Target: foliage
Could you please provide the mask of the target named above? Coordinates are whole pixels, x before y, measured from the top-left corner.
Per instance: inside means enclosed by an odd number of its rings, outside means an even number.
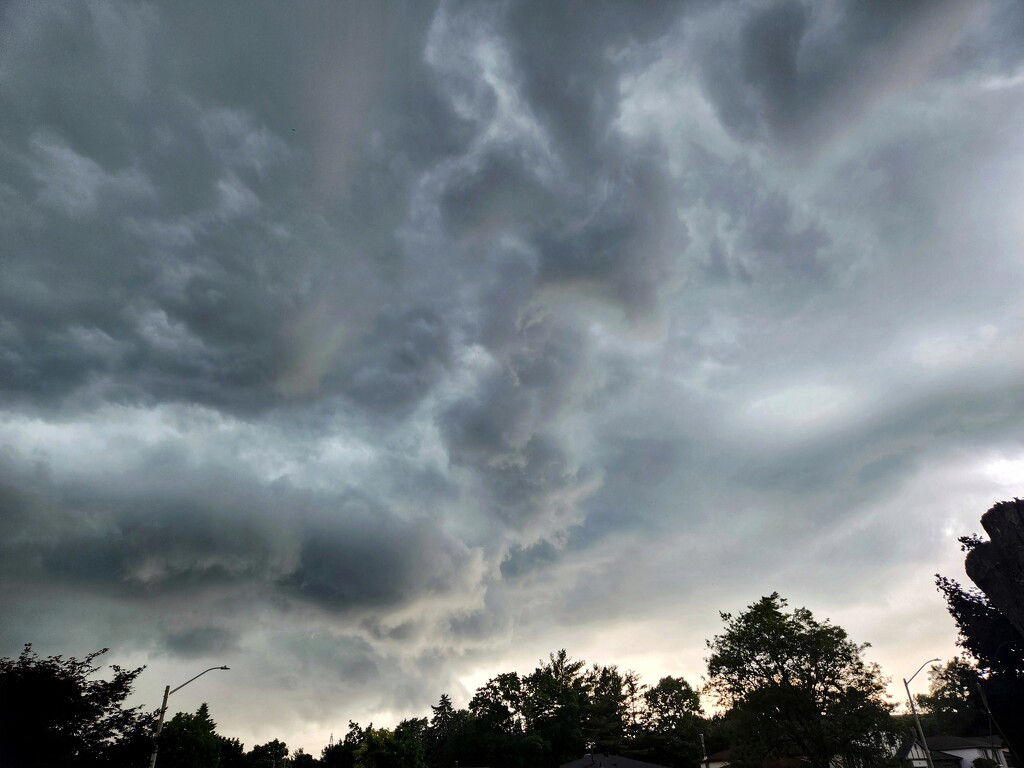
[[[239,739],[235,738],[228,738],[217,735],[219,747],[219,760],[218,764],[219,768],[246,768],[246,760],[243,746]]]
[[[991,604],[982,592],[976,589],[965,589],[955,580],[937,576],[936,585],[946,600],[948,609],[959,630],[958,644],[967,651],[977,660],[982,676],[999,675],[1024,679],[1024,639],[1007,618]]]
[[[195,714],[178,712],[164,727],[159,738],[159,764],[161,768],[218,768],[220,761],[221,741],[216,732],[216,725],[210,716],[207,704],[203,703]]]
[[[282,768],[288,765],[288,757],[289,751],[286,744],[275,739],[265,744],[255,746],[246,754],[246,764],[248,768]]]
[[[369,728],[356,754],[355,768],[427,768],[423,756],[423,749],[420,737],[426,726],[425,720],[404,721],[393,731],[383,728]]]
[[[954,580],[938,576],[935,583],[947,602],[947,607],[958,628],[958,644],[976,660],[979,674],[979,684],[986,697],[997,725],[1019,756],[1024,748],[1024,640],[1006,617],[990,603],[983,593],[975,589],[965,589]]]
[[[638,735],[634,750],[643,755],[643,759],[658,764],[669,766],[695,765],[700,757],[699,735],[702,722],[700,700],[698,695],[684,679],[667,676],[643,693],[644,709],[642,717],[643,726]]]
[[[963,736],[973,736],[987,731],[987,718],[983,703],[980,699],[977,688],[981,678],[976,666],[964,657],[956,657],[941,667],[933,666],[929,672],[930,682],[929,693],[916,696],[916,701],[922,713],[921,720],[926,733]]]
[[[324,748],[321,755],[321,764],[327,768],[354,768],[356,761],[356,755],[365,738],[368,731],[372,729],[372,723],[365,729],[355,722],[349,720],[349,729],[342,741]]]
[[[312,755],[304,752],[304,750],[300,748],[291,756],[291,768],[314,768],[320,764],[318,760]]]
[[[814,768],[826,768],[838,760],[850,765],[879,765],[892,754],[895,738],[890,713],[892,706],[885,697],[885,682],[877,666],[863,661],[864,646],[851,642],[843,629],[828,622],[818,622],[805,607],[786,612],[787,601],[775,593],[760,600],[738,616],[722,613],[726,631],[708,642],[708,690],[721,706],[730,708],[736,722],[736,742],[732,745],[740,760],[758,764],[765,758],[805,757]]]
[[[0,766],[55,767],[126,765],[144,758],[151,748],[148,732],[152,715],[143,714],[140,707],[126,708],[122,705],[143,668],[128,670],[111,664],[111,679],[90,679],[100,670],[95,662],[107,649],[88,654],[83,660],[58,656],[40,658],[27,644],[17,659],[0,658]]]

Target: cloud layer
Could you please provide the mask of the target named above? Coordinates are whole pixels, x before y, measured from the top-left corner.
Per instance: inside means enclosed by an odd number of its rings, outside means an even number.
[[[256,6],[10,3],[0,15],[0,605],[0,648],[83,654],[100,646],[152,666],[151,691],[209,661],[234,668],[193,696],[209,702],[224,732],[317,749],[346,722],[420,714],[445,691],[461,700],[481,680],[566,645],[577,656],[700,680],[703,639],[717,631],[717,617],[776,589],[847,626],[895,676],[921,654],[949,653],[953,629],[930,585],[931,573],[958,568],[956,540],[994,500],[1019,494],[1024,336],[1020,306],[1024,91],[1024,13],[1016,3],[771,2],[670,4],[549,2]]]

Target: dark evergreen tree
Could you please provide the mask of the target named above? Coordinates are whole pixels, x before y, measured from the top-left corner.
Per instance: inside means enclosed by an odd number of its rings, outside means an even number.
[[[549,761],[556,766],[578,758],[585,753],[586,747],[582,718],[586,700],[586,682],[582,672],[586,662],[570,658],[565,649],[549,655],[549,661],[536,669],[525,681],[524,712],[529,730],[550,750]]]
[[[997,729],[1005,735],[1016,755],[1024,757],[1024,683],[1024,641],[1011,622],[991,604],[982,592],[976,589],[965,589],[954,580],[937,576],[937,585],[946,600],[948,609],[958,628],[958,644],[976,660],[980,678],[979,685],[991,709]],[[971,538],[961,540],[967,550],[971,545]]]
[[[440,768],[449,764],[450,745],[452,744],[458,717],[451,700],[447,694],[442,694],[437,705],[431,707],[432,712],[425,738],[425,757],[427,764],[433,768]]]
[[[607,754],[622,754],[626,748],[626,697],[625,678],[614,665],[608,666],[594,664],[583,676],[583,697],[581,703],[581,724],[585,749],[591,752]]]
[[[168,722],[164,726],[159,738],[159,768],[220,768],[221,739],[216,733],[216,725],[210,716],[207,704],[203,703],[196,713],[178,713]]]

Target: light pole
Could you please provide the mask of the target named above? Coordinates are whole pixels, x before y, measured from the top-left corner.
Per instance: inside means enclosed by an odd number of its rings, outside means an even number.
[[[174,693],[208,672],[215,670],[229,670],[228,666],[219,666],[207,669],[173,689],[171,689],[169,685],[165,686],[162,704],[159,714],[157,724],[154,733],[154,746],[150,763],[150,768],[155,768],[158,752],[159,742],[158,740],[161,733],[169,695]]]
[[[930,754],[913,698],[910,692],[909,684],[926,665],[942,661],[937,658],[925,662],[909,679],[903,680],[907,693],[911,711],[914,717],[918,733],[925,756],[927,768],[934,768]]]

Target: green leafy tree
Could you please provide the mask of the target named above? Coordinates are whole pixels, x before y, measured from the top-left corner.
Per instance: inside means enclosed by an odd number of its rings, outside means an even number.
[[[58,656],[40,658],[27,644],[17,659],[0,658],[0,765],[24,768],[67,768],[127,765],[144,760],[153,746],[148,734],[153,715],[143,713],[141,707],[125,708],[123,704],[142,668],[127,670],[111,664],[111,679],[94,679],[100,668],[95,662],[107,649],[88,654],[83,660]]]
[[[762,599],[737,616],[722,613],[725,631],[709,642],[707,691],[716,697],[719,705],[730,708],[736,720],[737,742],[733,744],[740,762],[759,766],[763,759],[800,756],[808,760],[813,768],[829,768],[837,763],[853,766],[881,765],[890,758],[896,739],[883,679],[877,666],[863,661],[862,654],[867,645],[853,644],[841,627],[817,621],[805,607],[787,611],[788,602],[776,593]]]
[[[290,759],[291,768],[315,768],[321,764],[313,755],[306,753],[303,749],[299,748],[292,755]]]
[[[500,674],[477,689],[469,704],[469,709],[482,723],[486,729],[508,734],[521,734],[525,732],[526,726],[524,703],[526,696],[523,681],[516,672]]]
[[[935,665],[929,672],[930,682],[929,693],[916,696],[916,701],[922,713],[921,720],[926,733],[965,736],[974,736],[987,732],[987,717],[978,690],[981,677],[975,665],[965,658],[957,657],[940,667]]]
[[[421,722],[424,728],[427,722],[423,721],[404,721],[393,731],[383,728],[369,728],[361,745],[356,754],[355,768],[426,768],[422,744],[417,737]]]
[[[286,744],[275,739],[265,744],[254,746],[246,755],[246,763],[249,768],[285,768],[289,763],[288,757],[289,751]]]
[[[702,721],[699,696],[683,678],[667,676],[661,679],[658,684],[646,690],[643,695],[645,706],[642,718],[642,728],[636,742],[636,749],[650,762],[674,767],[696,765],[700,756],[699,734]]]
[[[216,732],[216,725],[210,716],[207,704],[203,703],[195,713],[177,713],[164,727],[159,738],[159,765],[163,768],[219,768],[220,764],[221,741]]]
[[[325,768],[354,768],[356,761],[356,756],[359,749],[366,737],[367,732],[372,729],[372,723],[366,728],[362,728],[357,722],[349,721],[349,729],[342,741],[324,748],[321,757],[321,762]]]

